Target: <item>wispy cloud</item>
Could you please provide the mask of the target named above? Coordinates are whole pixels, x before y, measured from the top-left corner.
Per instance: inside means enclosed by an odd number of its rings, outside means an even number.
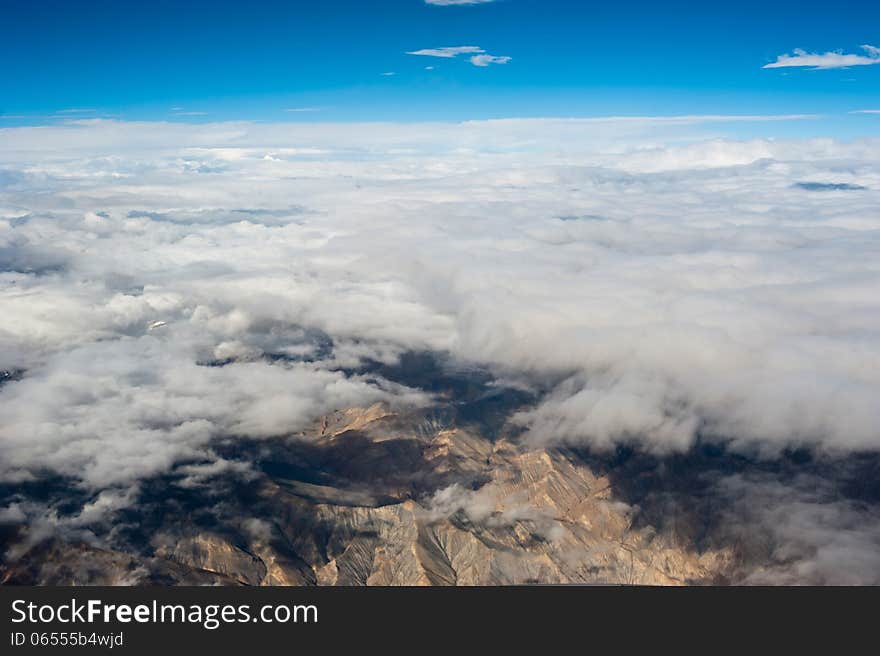
[[[322,109],[318,107],[298,107],[296,108],[288,108],[284,110],[286,112],[301,113],[314,112],[318,112]]]
[[[412,55],[438,57],[441,58],[454,58],[461,54],[466,54],[485,53],[484,49],[476,46],[457,46],[451,47],[430,48],[407,52],[406,54]]]
[[[865,51],[866,55],[852,54],[845,54],[841,52],[810,53],[800,49],[795,49],[793,54],[779,55],[776,61],[762,66],[766,69],[796,67],[808,67],[814,70],[823,70],[876,64],[880,63],[880,48],[869,45],[862,45],[861,48]]]
[[[391,76],[395,76],[396,74],[396,72],[390,71],[386,72],[381,73],[381,76],[389,77]]]
[[[429,48],[406,52],[410,55],[425,56],[444,58],[455,58],[461,55],[472,55],[469,59],[474,66],[482,67],[486,67],[492,64],[507,64],[512,58],[508,56],[497,56],[489,54],[482,48],[477,46],[455,46],[451,47]]]
[[[207,115],[207,112],[201,111],[176,111],[172,113],[176,116],[202,116]]]
[[[104,113],[92,116],[79,116],[85,114],[92,114],[99,110],[85,109],[71,109],[69,110],[59,110],[49,114],[0,114],[0,120],[23,120],[47,122],[53,123],[59,121],[66,124],[84,121],[92,121],[112,118],[118,116],[116,114]]]
[[[491,3],[497,0],[425,0],[425,4],[440,6],[470,5]]]
[[[859,110],[855,110],[848,112],[851,114],[880,114],[880,109],[863,109]]]

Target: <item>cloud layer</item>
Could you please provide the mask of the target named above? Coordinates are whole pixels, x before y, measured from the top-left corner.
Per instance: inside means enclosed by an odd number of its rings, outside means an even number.
[[[660,452],[686,449],[699,437],[771,454],[800,444],[835,453],[880,448],[880,311],[877,215],[880,163],[878,142],[689,140],[722,116],[568,121],[501,121],[452,125],[189,125],[77,121],[53,127],[4,129],[0,149],[0,370],[15,373],[0,387],[2,479],[15,482],[53,470],[95,489],[125,485],[183,463],[211,461],[210,441],[220,436],[263,437],[293,432],[324,411],[372,402],[421,403],[420,395],[379,380],[346,376],[342,371],[366,358],[389,361],[405,350],[443,351],[541,391],[544,401],[518,417],[533,444],[577,443],[603,449],[626,441]]]

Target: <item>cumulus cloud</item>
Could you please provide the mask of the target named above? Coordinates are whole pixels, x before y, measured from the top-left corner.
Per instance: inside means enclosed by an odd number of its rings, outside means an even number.
[[[793,54],[785,54],[777,56],[777,60],[762,67],[766,69],[794,67],[807,67],[817,70],[844,68],[855,66],[872,65],[880,63],[880,48],[869,45],[862,45],[861,48],[865,51],[866,55],[850,54],[845,54],[841,52],[811,53],[801,49],[795,49]]]
[[[685,116],[415,124],[148,124],[88,120],[50,127],[5,129],[0,144],[0,249],[0,372],[2,478],[8,482],[37,477],[47,470],[73,478],[88,490],[127,489],[139,480],[180,467],[189,482],[232,466],[212,450],[213,439],[287,435],[326,411],[380,401],[417,404],[419,395],[381,380],[345,374],[363,360],[389,361],[405,350],[438,351],[541,389],[541,403],[517,417],[533,445],[572,443],[601,449],[632,442],[658,452],[685,450],[699,438],[771,454],[795,445],[838,453],[880,448],[880,374],[874,364],[880,356],[876,209],[880,179],[878,140],[734,140],[705,137],[727,122],[783,120],[779,117]],[[853,190],[839,193],[810,193],[804,182]]]
[[[23,480],[44,468],[79,479],[94,489],[127,483],[168,471],[178,462],[210,456],[204,449],[212,438],[227,435],[262,437],[290,434],[323,412],[388,396],[379,389],[335,373],[275,366],[261,362],[230,363],[226,366],[204,366],[187,353],[181,353],[174,341],[147,337],[95,343],[57,355],[45,368],[35,368],[19,382],[4,389],[3,402],[10,405],[2,431],[2,477]]]
[[[479,67],[486,67],[492,64],[507,64],[512,58],[508,56],[496,56],[485,54],[481,54],[479,55],[475,55],[470,58],[472,64]]]

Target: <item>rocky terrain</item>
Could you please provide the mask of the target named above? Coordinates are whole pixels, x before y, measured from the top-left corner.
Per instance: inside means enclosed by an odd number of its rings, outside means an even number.
[[[388,585],[475,585],[559,583],[676,585],[717,582],[735,558],[730,548],[698,549],[677,539],[673,533],[635,522],[636,509],[616,496],[610,478],[563,451],[531,450],[520,445],[506,425],[493,440],[435,410],[400,413],[378,404],[367,408],[352,408],[321,418],[310,431],[280,440],[235,448],[240,459],[246,450],[256,465],[229,486],[155,482],[172,490],[163,498],[147,489],[136,508],[121,512],[112,526],[92,527],[88,539],[53,537],[28,547],[12,548],[2,570],[3,583],[75,584]],[[22,538],[6,536],[11,544]]]
[[[392,406],[384,402],[344,409],[319,417],[299,432],[263,439],[232,435],[213,441],[209,460],[194,459],[140,484],[134,493],[95,492],[59,475],[0,486],[5,513],[0,517],[0,582],[5,584],[116,585],[380,585],[631,584],[650,585],[845,583],[880,581],[874,561],[851,558],[854,549],[869,554],[879,542],[880,456],[870,452],[837,458],[798,449],[768,458],[729,449],[722,443],[708,440],[680,453],[654,454],[634,446],[602,451],[565,447],[540,447],[529,441],[517,416],[535,405],[536,394],[500,383],[489,374],[424,354],[407,354],[394,366],[373,364],[357,372],[422,391],[429,402]]]

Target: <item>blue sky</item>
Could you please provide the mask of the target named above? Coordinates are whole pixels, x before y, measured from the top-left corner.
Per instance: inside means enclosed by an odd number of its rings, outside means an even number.
[[[0,0],[0,126],[91,116],[113,116],[124,119],[208,120],[387,121],[461,120],[500,117],[702,114],[821,114],[830,116],[809,128],[841,133],[877,133],[880,114],[849,114],[852,110],[880,109],[880,65],[872,65],[876,53],[860,46],[880,46],[880,3],[837,1],[830,12],[827,3],[742,1],[709,8],[710,3],[660,2],[595,3],[555,0],[500,0],[462,6],[435,6],[420,0],[323,1],[179,2]],[[816,66],[762,67],[797,49],[821,55],[837,51],[866,64],[816,70]],[[417,51],[466,46],[481,49],[451,57],[406,54]]]

